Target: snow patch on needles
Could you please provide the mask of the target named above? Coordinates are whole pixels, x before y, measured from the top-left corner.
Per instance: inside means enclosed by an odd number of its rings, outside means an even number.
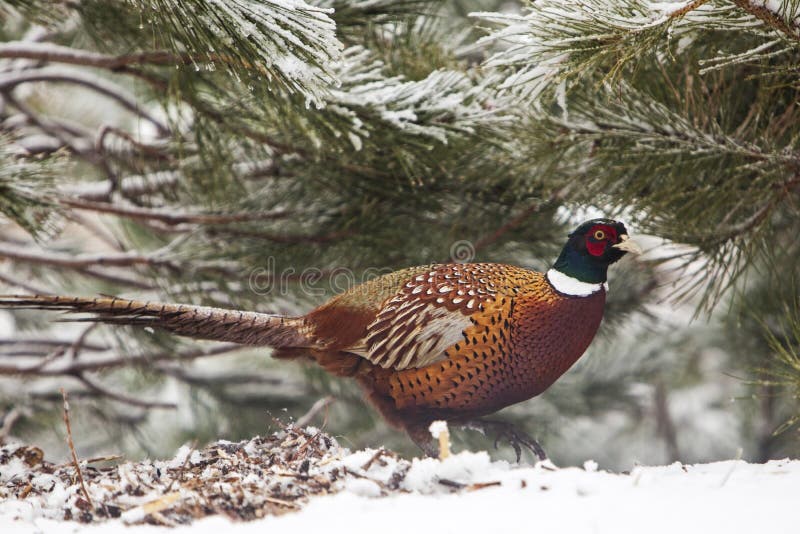
[[[750,0],[750,4],[757,7],[762,7],[776,14],[788,22],[795,23],[800,22],[800,3],[794,0]]]
[[[431,138],[444,144],[453,136],[475,134],[480,127],[487,127],[509,118],[503,117],[499,104],[487,102],[489,80],[473,81],[467,73],[442,69],[431,72],[426,78],[416,81],[409,81],[400,76],[385,76],[383,62],[375,58],[370,51],[356,45],[344,51],[342,60],[337,66],[337,75],[341,81],[341,87],[332,90],[328,101],[328,109],[349,120],[351,129],[346,133],[356,149],[361,149],[364,140],[370,137],[371,126],[368,122],[374,118],[387,122],[406,134]]]
[[[494,52],[485,63],[487,67],[496,69],[506,76],[499,89],[538,107],[547,103],[574,78],[584,76],[587,70],[599,68],[607,80],[614,79],[623,65],[635,61],[644,54],[663,51],[673,40],[691,36],[690,29],[745,32],[761,36],[769,34],[770,30],[762,21],[734,6],[708,2],[700,5],[691,0],[664,2],[645,0],[583,0],[579,2],[564,2],[560,0],[541,0],[529,3],[524,13],[475,12],[469,15],[494,27],[477,45],[493,47]],[[765,51],[756,49],[748,58],[764,57]],[[769,5],[784,4],[776,0],[768,0]]]
[[[266,0],[259,2],[248,0],[210,0],[218,9],[232,19],[246,37],[254,39],[258,44],[258,51],[265,66],[275,68],[290,82],[290,86],[319,104],[329,85],[338,83],[328,64],[338,58],[343,46],[335,36],[336,25],[329,15],[333,13],[333,9],[319,8],[308,4],[302,0]]]
[[[310,103],[321,106],[330,87],[339,84],[332,66],[340,57],[344,45],[336,38],[336,23],[331,17],[333,9],[311,5],[301,0],[199,0],[195,2],[149,0],[141,5],[142,10],[162,8],[164,3],[169,4],[170,16],[153,18],[153,24],[169,24],[169,30],[180,37],[181,43],[176,52],[185,47],[196,70],[222,65],[240,80],[247,80],[255,76],[267,77],[266,83],[276,82],[286,90],[304,95]],[[209,48],[207,36],[214,36],[221,45],[216,49]]]

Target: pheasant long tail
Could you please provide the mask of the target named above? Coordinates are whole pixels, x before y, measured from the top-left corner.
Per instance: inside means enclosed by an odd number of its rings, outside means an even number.
[[[190,305],[132,300],[110,297],[94,298],[30,295],[0,296],[0,308],[61,310],[71,313],[84,313],[92,316],[69,319],[76,321],[88,321],[159,328],[180,335],[198,339],[222,341],[251,345],[279,347],[310,347],[314,345],[308,334],[309,330],[303,318],[285,317],[260,313]]]

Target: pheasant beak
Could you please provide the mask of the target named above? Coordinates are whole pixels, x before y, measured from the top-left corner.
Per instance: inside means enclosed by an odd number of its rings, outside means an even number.
[[[613,244],[613,248],[627,252],[635,254],[642,254],[642,248],[626,234],[620,234],[620,242],[614,245]]]

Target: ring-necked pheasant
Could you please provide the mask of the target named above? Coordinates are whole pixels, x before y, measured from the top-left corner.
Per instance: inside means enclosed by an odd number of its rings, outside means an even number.
[[[381,413],[392,423],[405,429],[411,438],[428,453],[434,452],[427,426],[439,418],[482,428],[473,419],[539,395],[576,362],[594,338],[604,313],[607,268],[628,252],[640,252],[621,222],[597,218],[580,225],[570,236],[554,266],[544,274],[509,265],[488,263],[442,264],[413,267],[396,271],[353,288],[300,317],[283,317],[251,312],[187,305],[146,302],[116,298],[80,298],[53,296],[0,296],[0,306],[93,313],[93,320],[109,323],[157,327],[179,335],[274,348],[275,358],[309,357],[333,374],[355,378]],[[540,447],[515,436],[542,456]]]

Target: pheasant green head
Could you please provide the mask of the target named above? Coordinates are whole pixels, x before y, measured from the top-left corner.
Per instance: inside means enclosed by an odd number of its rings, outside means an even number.
[[[586,221],[569,234],[569,238],[550,272],[556,271],[555,276],[563,275],[583,284],[599,285],[606,282],[608,266],[622,258],[628,252],[639,254],[641,251],[640,247],[629,237],[625,225],[618,221],[603,218]],[[568,291],[567,294],[577,294]],[[551,283],[555,279],[551,276]]]

